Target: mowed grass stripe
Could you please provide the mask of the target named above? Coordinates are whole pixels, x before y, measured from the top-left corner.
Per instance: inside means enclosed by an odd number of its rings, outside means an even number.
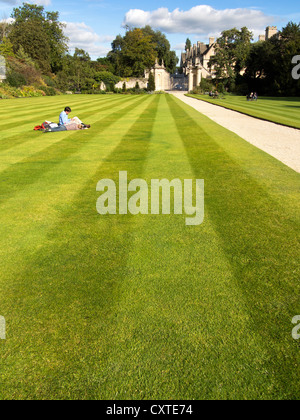
[[[111,174],[115,176],[120,164],[129,167],[136,176],[141,176],[146,159],[151,138],[152,127],[160,96],[147,98],[148,107],[123,138],[120,144],[99,168],[97,172],[84,186],[52,232],[48,236],[47,242],[34,255],[30,256],[23,272],[19,274],[17,284],[6,292],[4,312],[9,314],[10,334],[9,347],[2,372],[5,385],[0,391],[2,396],[14,394],[21,398],[29,395],[33,398],[66,398],[81,394],[81,398],[85,398],[94,379],[90,367],[101,370],[101,338],[105,337],[106,330],[105,315],[111,312],[111,303],[118,299],[118,290],[122,282],[122,278],[126,270],[126,260],[130,247],[130,233],[133,227],[133,217],[101,218],[97,213],[95,207],[97,196],[95,189],[98,180]],[[79,373],[87,368],[91,373],[89,385]],[[20,353],[21,348],[26,348],[26,353]],[[131,153],[132,147],[135,152],[133,159]],[[11,300],[13,295],[14,299],[13,307]],[[24,362],[27,367],[24,372]]]
[[[206,135],[211,136],[220,148],[220,153],[223,149],[229,157],[239,166],[241,170],[247,172],[250,177],[262,188],[266,190],[271,199],[274,203],[274,207],[279,208],[281,212],[286,214],[293,224],[295,223],[299,225],[300,221],[299,179],[299,174],[284,164],[267,153],[243,140],[239,136],[219,125],[218,125],[204,117],[205,124],[198,122],[201,126],[201,130],[205,131]],[[289,182],[284,182],[287,177]]]
[[[40,132],[26,131],[20,128],[13,130],[9,130],[14,132],[14,135],[1,141],[0,146],[0,172],[5,169],[10,165],[15,163],[40,151],[45,148],[58,142],[62,138],[68,138],[71,136],[77,136],[81,134],[81,132],[75,131],[56,133],[50,133],[44,134]],[[97,123],[100,117],[105,119],[113,109],[115,112],[119,107],[122,108],[123,104],[132,103],[132,98],[125,101],[117,104],[111,104],[109,101],[109,105],[97,109],[89,119],[91,124]],[[93,125],[91,132],[96,128]],[[17,134],[15,134],[17,130]]]
[[[64,102],[56,100],[57,97],[53,97],[51,98],[44,98],[43,97],[44,101],[39,103],[39,105],[35,104],[34,106],[28,107],[24,106],[24,108],[20,114],[20,108],[18,108],[17,114],[10,111],[6,113],[3,113],[4,119],[0,126],[0,131],[5,130],[14,126],[12,124],[23,122],[27,125],[29,124],[39,125],[46,120],[49,120],[54,122],[58,122],[58,117],[61,111],[66,107],[65,103],[67,103],[68,98],[65,98]],[[88,100],[84,102],[86,106],[90,106],[92,101]],[[78,106],[79,104],[83,105],[81,102],[77,102]],[[76,109],[76,104],[74,104],[74,105]]]
[[[46,119],[45,115],[49,114],[47,110],[47,99],[44,100],[45,109],[42,110],[40,120],[38,120],[36,116],[32,119],[32,123],[29,125],[28,123],[20,125],[17,121],[13,120],[10,128],[5,127],[0,133],[0,151],[9,149],[10,147],[14,147],[15,143],[17,145],[26,141],[28,137],[32,134],[33,129],[35,125],[39,125]],[[100,111],[102,112],[110,109],[115,103],[122,104],[123,100],[117,101],[112,101],[112,104],[109,100],[105,103],[98,103],[96,107],[91,108],[91,114],[89,119],[94,118],[94,115]],[[58,120],[59,109],[56,104],[55,108],[56,110],[56,116],[55,120]],[[130,99],[126,98],[124,103]],[[25,117],[22,121],[26,121]],[[110,105],[107,104],[110,103]]]
[[[245,97],[230,96],[228,95],[221,99],[211,99],[206,95],[195,95],[189,94],[188,96],[219,106],[239,112],[257,118],[295,128],[300,128],[300,121],[299,116],[300,102],[299,98],[259,98],[258,101],[248,102]]]
[[[263,373],[256,368],[268,355],[260,341],[248,328],[249,318],[226,256],[223,252],[218,236],[207,216],[203,225],[196,227],[186,227],[185,216],[172,215],[139,216],[132,232],[133,244],[127,260],[127,275],[123,278],[119,299],[114,302],[110,314],[106,319],[106,336],[102,338],[104,363],[102,369],[94,372],[95,388],[90,390],[92,398],[113,399],[117,395],[119,399],[194,399],[260,397],[256,387],[265,379]],[[159,106],[143,178],[150,184],[151,179],[188,179],[195,178],[166,99],[162,97]],[[86,382],[92,373],[85,371]],[[245,369],[245,357],[248,361]]]
[[[10,117],[9,121],[13,121],[9,124],[3,124],[0,136],[0,151],[13,141],[12,137],[17,138],[20,133],[25,132],[31,133],[35,126],[40,124],[46,120],[51,120],[54,122],[58,122],[58,117],[60,113],[65,107],[59,108],[57,104],[49,109],[49,102],[45,100],[44,104],[46,108],[40,109],[35,108],[35,112],[31,112],[32,117],[28,121],[22,111],[20,118]],[[88,118],[90,121],[93,117],[93,115],[101,110],[104,111],[111,108],[107,104],[109,101],[112,107],[114,103],[128,102],[130,98],[123,97],[118,100],[117,98],[111,99],[106,102],[99,102],[92,106],[90,102],[88,108],[89,110],[87,114],[86,109],[86,105],[76,109],[72,116],[78,115],[81,119]],[[21,121],[21,122],[27,122],[23,124],[18,123]],[[46,106],[47,102],[48,106]]]
[[[22,190],[0,207],[0,219],[7,222],[1,224],[0,267],[3,277],[6,271],[16,270],[24,265],[23,254],[29,253],[36,247],[41,245],[47,233],[57,223],[57,219],[68,207],[72,206],[72,201],[87,179],[91,178],[101,163],[119,143],[123,137],[147,106],[149,101],[139,104],[139,113],[134,109],[118,120],[106,130],[102,131],[99,136],[95,136],[79,150],[49,171],[45,172],[35,183],[28,185]],[[14,217],[10,217],[13,213]]]
[[[160,95],[148,98],[138,107],[119,118],[117,112],[111,114],[113,121],[97,136],[41,175],[39,179],[4,203],[1,210],[1,254],[5,255],[7,224],[13,234],[13,244],[21,243],[13,260],[13,246],[9,251],[9,259],[1,258],[1,291],[0,312],[7,320],[7,338],[1,364],[1,398],[110,398],[114,399],[149,398],[191,399],[214,398],[297,398],[299,392],[296,383],[299,360],[297,343],[292,340],[289,313],[297,309],[298,288],[288,309],[287,301],[295,283],[294,276],[295,243],[291,243],[292,265],[282,264],[287,255],[285,243],[283,256],[277,265],[276,249],[270,251],[269,246],[281,247],[281,228],[290,238],[295,212],[288,209],[295,203],[295,173],[269,157],[259,154],[262,165],[259,175],[254,148],[231,134],[176,100]],[[119,170],[127,170],[130,178],[184,177],[205,178],[208,192],[204,225],[187,230],[183,216],[98,216],[94,205],[99,194],[95,191],[98,180],[104,178],[117,180]],[[240,216],[247,222],[254,210],[247,215],[246,207],[253,205],[258,214],[262,205],[262,221],[257,213],[259,226],[252,236],[247,227],[242,232]],[[135,112],[137,116],[119,142],[115,132],[127,115],[131,120]],[[259,255],[264,244],[261,233],[267,236],[272,225],[277,224],[273,239],[265,238],[266,249],[264,257],[258,259],[254,248],[257,239]],[[43,188],[45,200],[51,194],[49,212],[35,201],[44,197],[39,188]],[[105,152],[109,151],[110,135],[114,146],[107,156],[98,143],[105,137]],[[267,211],[263,206],[268,206],[274,221],[265,221]],[[36,236],[25,236],[30,230],[30,217]],[[230,225],[222,232],[228,219],[223,210],[228,211]],[[266,284],[256,288],[260,276]],[[55,191],[61,184],[64,189],[56,196]],[[288,192],[286,199],[280,186]],[[278,197],[285,202],[278,206]],[[61,202],[64,190],[67,198]],[[247,150],[251,157],[247,162]]]
[[[236,284],[244,298],[245,305],[248,309],[251,320],[249,327],[267,343],[270,358],[266,363],[269,372],[277,378],[278,395],[288,398],[299,397],[299,392],[296,366],[299,355],[297,345],[290,337],[290,326],[291,320],[299,310],[299,228],[287,212],[288,198],[284,211],[270,196],[267,189],[259,184],[249,174],[242,170],[238,162],[231,159],[214,140],[214,135],[201,129],[201,125],[205,125],[208,120],[193,110],[183,107],[179,101],[167,96],[171,109],[192,167],[197,178],[206,178],[206,205],[208,213],[222,242],[222,246],[236,278]],[[285,178],[280,180],[289,188],[295,188],[294,172],[291,177],[286,174]],[[286,388],[287,377],[290,387]]]
[[[65,132],[59,133],[47,133],[46,136],[58,136],[61,140],[22,160],[10,166],[1,173],[0,196],[0,205],[15,194],[21,189],[37,181],[39,177],[67,158],[75,153],[84,146],[86,142],[91,140],[94,136],[97,136],[125,114],[138,107],[140,103],[145,102],[145,96],[141,99],[137,99],[130,101],[130,105],[118,110],[99,120],[93,126],[93,131],[88,130],[80,132],[77,131],[69,135]]]
[[[55,106],[63,109],[67,106],[72,106],[76,108],[77,105],[86,106],[93,102],[107,101],[109,97],[112,100],[116,99],[116,96],[102,95],[62,95],[58,96],[38,98],[24,98],[12,100],[5,100],[1,101],[1,108],[3,108],[3,116],[10,118],[14,116],[15,112],[18,113],[22,107],[25,111],[27,115],[31,115],[33,111],[36,111],[36,109],[43,109],[47,110],[50,104],[53,103],[53,107],[50,106],[50,110],[52,107],[55,112]],[[14,104],[13,106],[10,104]]]

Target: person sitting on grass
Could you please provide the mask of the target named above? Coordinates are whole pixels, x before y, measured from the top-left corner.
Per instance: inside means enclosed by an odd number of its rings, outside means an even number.
[[[89,129],[92,126],[82,123],[82,122],[78,117],[74,117],[71,119],[68,118],[68,116],[71,112],[71,108],[70,107],[66,107],[64,111],[60,113],[59,119],[59,123],[58,127],[45,129],[44,132],[57,132],[73,130]]]
[[[82,126],[83,130],[85,128],[90,128],[90,125],[87,125],[83,123],[82,122],[78,117],[74,117],[70,119],[68,117],[69,115],[72,111],[70,107],[66,107],[64,111],[62,112],[61,113],[59,117],[59,126],[66,126],[68,130],[68,125],[71,124],[77,124],[78,126]]]

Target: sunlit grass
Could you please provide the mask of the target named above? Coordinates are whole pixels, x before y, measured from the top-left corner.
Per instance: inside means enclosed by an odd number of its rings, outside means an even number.
[[[299,343],[292,339],[292,318],[299,313],[299,174],[169,95],[148,95],[143,97],[103,96],[62,97],[0,102],[1,112],[6,113],[8,129],[3,122],[0,133],[0,315],[5,317],[7,328],[6,341],[0,340],[0,398],[5,399],[294,399],[299,399]],[[119,171],[127,171],[129,180],[141,178],[150,183],[151,179],[205,179],[205,218],[202,226],[185,226],[185,215],[99,215],[96,210],[96,184],[101,179],[118,180]],[[67,105],[93,128],[85,131],[41,134],[32,128],[46,119],[56,120],[61,109]]]
[[[199,95],[189,94],[188,96],[221,106],[258,118],[284,125],[296,128],[300,128],[300,98],[281,98],[259,97],[257,101],[247,101],[246,97],[242,96],[228,95],[220,95],[220,97],[215,99],[211,98],[207,95]]]

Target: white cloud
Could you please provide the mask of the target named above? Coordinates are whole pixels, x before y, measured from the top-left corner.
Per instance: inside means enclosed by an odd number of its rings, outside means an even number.
[[[169,11],[168,9],[163,7],[151,12],[138,9],[132,9],[127,12],[122,26],[137,27],[142,27],[149,25],[154,28],[170,34],[195,34],[199,35],[218,34],[227,29],[235,27],[239,28],[246,26],[250,29],[260,32],[267,26],[272,24],[274,18],[266,15],[262,11],[250,8],[243,8],[218,10],[206,5],[198,5],[184,12],[178,8],[173,11]]]
[[[0,20],[0,23],[5,23],[10,24],[14,23],[15,19],[11,18],[7,18]]]
[[[83,49],[89,53],[93,57],[97,57],[105,55],[111,50],[111,43],[115,37],[113,36],[101,36],[96,33],[92,28],[88,26],[83,22],[80,23],[76,22],[64,22],[66,26],[64,31],[65,35],[69,38],[69,46],[71,51],[74,51],[75,47]]]

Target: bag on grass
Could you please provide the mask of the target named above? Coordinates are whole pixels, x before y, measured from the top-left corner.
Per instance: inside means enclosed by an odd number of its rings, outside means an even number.
[[[43,122],[41,125],[35,127],[34,130],[36,131],[40,131],[50,128],[57,128],[58,126],[58,124],[48,121]]]

